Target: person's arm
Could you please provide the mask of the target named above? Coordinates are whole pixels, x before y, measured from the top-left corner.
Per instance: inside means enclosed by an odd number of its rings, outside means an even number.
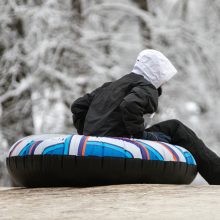
[[[154,86],[150,85],[149,86],[143,85],[139,85],[141,86],[134,87],[129,94],[125,97],[120,105],[120,108],[122,112],[123,121],[129,134],[132,136],[130,137],[138,138],[142,138],[145,128],[144,123],[143,114],[150,113],[152,113],[156,111],[158,104],[158,92],[155,88]]]
[[[71,107],[71,112],[73,113],[72,118],[73,116],[73,123],[77,130],[78,134],[82,135],[83,133],[84,123],[86,115],[88,111],[88,110],[93,98],[93,93],[89,94],[87,94],[82,97],[81,97],[74,101]]]
[[[100,89],[109,85],[111,83],[109,82],[102,85],[102,86],[92,92],[93,93],[88,93],[74,101],[72,105],[71,106],[71,111],[73,114],[73,123],[77,130],[78,134],[82,135],[83,133],[85,118],[89,109],[89,107],[96,93],[98,93]]]

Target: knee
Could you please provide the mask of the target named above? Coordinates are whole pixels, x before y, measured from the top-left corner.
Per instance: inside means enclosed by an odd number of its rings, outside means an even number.
[[[176,119],[171,119],[166,122],[168,123],[174,128],[182,127],[183,125],[184,124],[180,121]]]
[[[173,133],[173,134],[177,135],[178,134],[184,138],[185,136],[185,138],[188,137],[186,138],[192,137],[196,137],[196,136],[195,132],[185,125],[180,121],[176,119],[167,120],[170,122],[168,122],[171,129]]]

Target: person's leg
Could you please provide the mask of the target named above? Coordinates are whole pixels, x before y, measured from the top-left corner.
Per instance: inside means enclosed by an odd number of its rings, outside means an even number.
[[[206,146],[202,140],[198,138],[196,134],[190,129],[178,120],[169,120],[154,125],[146,130],[148,132],[152,131],[157,132],[162,132],[167,135],[171,137],[171,144],[178,145],[183,147],[191,152],[195,159],[197,163],[198,170],[203,177],[205,178],[208,183],[213,184],[220,184],[220,158],[212,151],[208,148]]]

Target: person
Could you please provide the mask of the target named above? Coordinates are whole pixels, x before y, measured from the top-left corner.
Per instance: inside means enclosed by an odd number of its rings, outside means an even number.
[[[164,121],[145,129],[145,127],[143,115],[156,112],[158,105],[158,98],[162,93],[162,85],[169,81],[177,72],[177,70],[165,55],[158,51],[150,49],[146,49],[139,53],[132,72],[112,82],[105,83],[100,87],[89,93],[75,100],[71,106],[71,110],[73,114],[73,123],[77,130],[78,134],[83,135],[95,136],[118,137],[124,137],[166,142],[172,144],[182,146],[191,152],[197,163],[198,170],[205,180],[210,184],[220,184],[220,158],[204,144],[204,142],[189,128],[179,121],[175,119]]]

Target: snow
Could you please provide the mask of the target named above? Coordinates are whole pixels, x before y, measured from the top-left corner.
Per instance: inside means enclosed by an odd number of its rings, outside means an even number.
[[[218,153],[220,152],[219,144],[220,140],[218,129],[220,125],[218,118],[220,114],[220,101],[219,97],[220,87],[220,64],[219,60],[220,56],[219,19],[219,1],[187,1],[165,0],[148,1],[149,5],[149,11],[145,11],[139,8],[136,1],[126,0],[109,1],[81,0],[81,15],[78,14],[76,8],[72,8],[72,1],[48,0],[42,1],[24,0],[1,1],[0,14],[0,128],[1,152],[5,152],[12,143],[21,137],[33,133],[71,133],[76,132],[72,125],[70,106],[75,99],[101,85],[105,82],[114,80],[131,71],[137,55],[143,48],[147,41],[154,49],[159,50],[167,56],[178,70],[179,74],[172,79],[163,89],[163,94],[160,99],[158,113],[149,123],[154,123],[173,118],[179,119],[189,126],[204,140],[206,144]],[[143,39],[140,21],[144,22],[150,30],[150,39]],[[184,1],[189,3],[185,8]]]
[[[197,103],[189,101],[190,102],[186,102],[185,105],[186,110],[190,112],[192,114],[199,114],[200,113],[200,109]]]

